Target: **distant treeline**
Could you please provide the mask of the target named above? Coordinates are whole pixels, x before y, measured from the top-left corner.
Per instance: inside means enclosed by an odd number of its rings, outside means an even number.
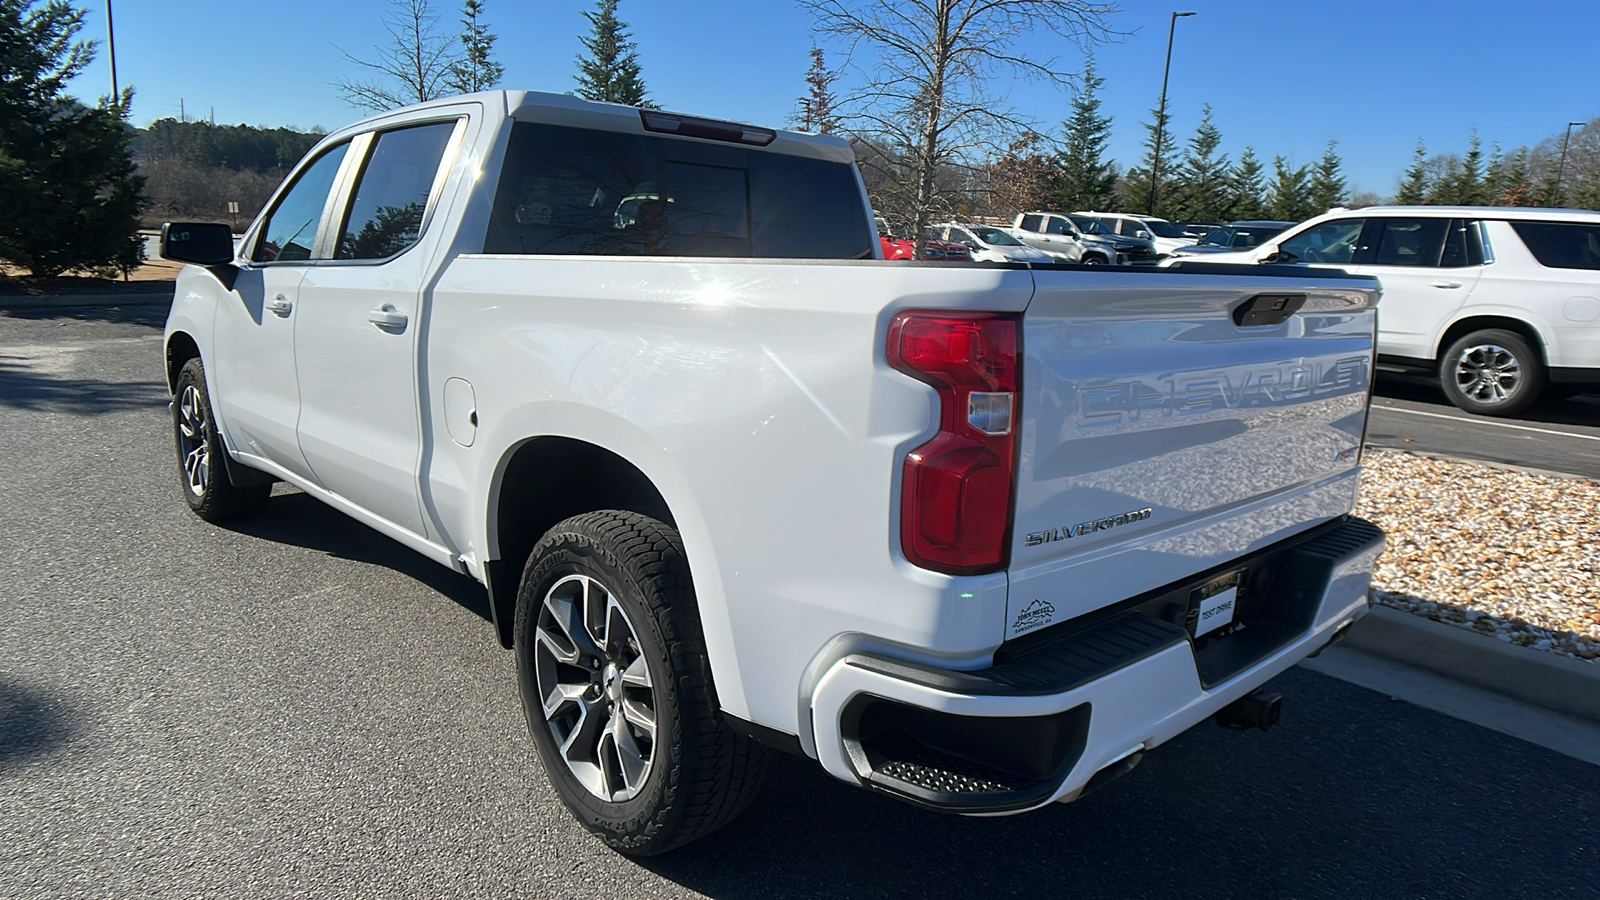
[[[254,217],[289,170],[323,135],[320,131],[304,132],[282,127],[268,128],[245,125],[216,125],[209,122],[182,122],[169,118],[157,120],[137,134],[132,146],[139,173],[146,178],[145,194],[149,202],[143,223],[151,228],[164,221],[187,219],[228,222],[242,227]],[[228,213],[230,201],[239,203],[238,214]]]

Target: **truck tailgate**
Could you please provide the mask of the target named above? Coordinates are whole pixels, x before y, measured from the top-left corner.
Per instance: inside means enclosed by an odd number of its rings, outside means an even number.
[[[1092,273],[1037,270],[1035,294],[1023,318],[1020,444],[1008,590],[1007,640],[1197,574],[1352,510],[1375,345],[1377,283],[1370,278],[1293,276],[1243,269],[1240,274],[1129,278],[1118,272]]]

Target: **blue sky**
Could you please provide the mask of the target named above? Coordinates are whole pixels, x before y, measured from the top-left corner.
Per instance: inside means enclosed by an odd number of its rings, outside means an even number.
[[[1170,10],[1195,10],[1199,15],[1178,20],[1168,97],[1174,135],[1186,141],[1209,101],[1231,157],[1249,143],[1265,162],[1278,153],[1300,164],[1318,159],[1327,140],[1336,137],[1352,189],[1391,194],[1419,136],[1432,151],[1464,151],[1471,128],[1507,148],[1532,143],[1600,114],[1594,67],[1600,24],[1600,0],[1545,0],[1525,6],[1485,0],[1348,0],[1314,3],[1292,0],[1189,0],[1181,5],[1124,0],[1108,22],[1124,35],[1096,49],[1105,112],[1114,117],[1111,153],[1123,166],[1137,161],[1144,132],[1140,125],[1158,99]],[[335,128],[363,116],[340,101],[332,81],[359,74],[339,50],[367,57],[385,37],[377,18],[384,0],[281,0],[269,5],[168,0],[114,0],[119,81],[136,86],[134,124],[179,114],[180,98],[189,117],[214,115],[217,122]],[[800,95],[812,39],[807,16],[788,0],[622,0],[621,17],[631,26],[650,93],[668,109],[759,124],[784,125]],[[495,50],[506,69],[505,86],[559,92],[570,91],[588,0],[486,0],[487,21],[500,37]],[[1069,91],[1023,80],[995,85],[1012,106],[1047,127],[1057,127],[1069,110]],[[70,87],[89,99],[109,91],[103,0],[76,0],[89,11],[84,35],[102,41],[98,59]],[[1026,48],[1073,71],[1082,68],[1080,49],[1041,30]],[[453,32],[459,3],[434,0]]]

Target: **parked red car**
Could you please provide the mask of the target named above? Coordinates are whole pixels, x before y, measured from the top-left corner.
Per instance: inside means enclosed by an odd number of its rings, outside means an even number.
[[[911,238],[897,237],[890,234],[886,222],[880,217],[875,217],[878,229],[882,253],[884,260],[902,260],[907,261],[915,259],[915,243]],[[957,262],[971,262],[971,252],[965,245],[951,241],[930,238],[925,243],[922,259],[926,261]]]

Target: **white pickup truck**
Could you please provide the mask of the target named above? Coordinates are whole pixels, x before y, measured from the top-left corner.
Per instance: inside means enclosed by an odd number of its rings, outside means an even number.
[[[1206,717],[1268,726],[1277,706],[1257,689],[1363,615],[1382,532],[1353,516],[1372,369],[1377,286],[1373,279],[1271,266],[1206,272],[880,262],[864,189],[845,141],[542,94],[497,91],[444,100],[372,118],[330,134],[298,166],[235,248],[224,225],[172,223],[163,228],[162,255],[184,262],[164,337],[181,492],[198,515],[213,520],[262,510],[281,480],[486,586],[494,629],[514,655],[529,729],[556,791],[584,825],[624,853],[661,853],[729,821],[754,797],[770,746],[811,757],[836,778],[935,810],[1008,814],[1075,799]]]

